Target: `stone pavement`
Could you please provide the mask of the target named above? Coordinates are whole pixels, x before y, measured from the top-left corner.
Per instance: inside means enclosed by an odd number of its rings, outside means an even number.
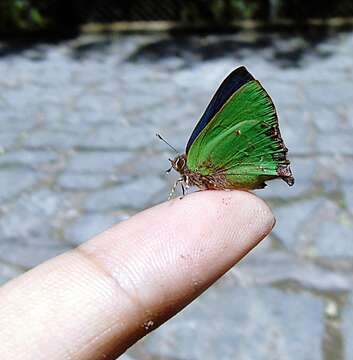
[[[244,64],[265,86],[277,105],[283,136],[289,149],[296,183],[292,189],[278,181],[258,193],[272,205],[278,221],[273,233],[244,260],[184,311],[131,349],[126,357],[130,359],[321,360],[353,360],[353,79],[353,32],[336,34],[299,37],[275,34],[240,33],[236,35],[172,38],[165,35],[143,36],[84,36],[57,44],[42,44],[26,47],[8,47],[3,43],[0,50],[0,281],[5,282],[46,259],[68,250],[114,223],[166,198],[173,178],[163,175],[168,165],[169,150],[154,137],[159,131],[175,146],[182,150],[189,134],[219,83],[234,67]]]

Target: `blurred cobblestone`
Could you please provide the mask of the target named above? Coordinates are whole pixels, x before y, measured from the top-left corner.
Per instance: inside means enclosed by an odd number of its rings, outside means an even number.
[[[315,198],[311,199],[307,199],[279,207],[275,209],[275,214],[277,222],[277,226],[275,227],[274,232],[287,248],[292,251],[298,251],[303,243],[307,243],[308,241],[307,227],[311,227],[312,215],[317,211],[324,201],[322,198]]]
[[[303,295],[289,295],[277,290],[262,288],[250,289],[220,288],[214,287],[198,300],[169,323],[163,326],[146,340],[146,352],[161,354],[169,356],[176,354],[183,359],[222,359],[227,360],[240,359],[267,360],[288,359],[305,359],[318,360],[322,358],[321,340],[324,334],[324,309],[322,301]],[[306,342],[308,328],[312,339]]]
[[[21,192],[27,189],[35,184],[38,178],[36,174],[32,171],[27,169],[15,168],[10,169],[0,169],[0,200],[2,203],[12,198],[21,194]]]
[[[94,213],[81,216],[72,224],[66,227],[64,233],[65,237],[69,243],[72,243],[78,245],[90,238],[96,235],[105,230],[111,226],[127,217],[128,216],[122,216],[114,215],[110,213]]]
[[[275,101],[280,118],[282,134],[289,149],[296,182],[292,189],[280,181],[273,181],[266,189],[256,192],[271,204],[278,220],[273,234],[226,276],[181,314],[131,349],[126,358],[141,359],[244,359],[352,360],[353,212],[353,33],[319,34],[318,38],[241,32],[235,35],[172,37],[165,35],[116,37],[112,36],[83,36],[56,44],[38,44],[2,55],[0,65],[0,282],[5,282],[40,262],[69,249],[132,214],[167,198],[173,177],[165,177],[164,172],[168,167],[169,149],[154,138],[157,131],[181,151],[193,127],[222,78],[235,67],[244,64],[263,84]],[[337,309],[337,316],[326,310]]]
[[[327,269],[318,265],[307,259],[301,259],[285,251],[273,250],[261,255],[251,257],[246,261],[242,262],[230,272],[230,276],[235,279],[244,286],[266,285],[291,287],[295,289],[300,288],[315,292],[319,292],[329,294],[344,294],[350,291],[353,284],[353,277],[343,271]]]
[[[353,354],[352,350],[353,346],[353,299],[352,295],[342,315],[343,319],[343,331],[345,334],[345,341],[344,345],[345,353],[344,351],[345,356],[345,360],[353,360]]]

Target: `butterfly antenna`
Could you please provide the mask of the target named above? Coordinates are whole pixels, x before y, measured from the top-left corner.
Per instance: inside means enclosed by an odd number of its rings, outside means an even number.
[[[162,141],[166,144],[173,150],[178,154],[180,153],[171,145],[158,133],[156,133],[156,136]]]

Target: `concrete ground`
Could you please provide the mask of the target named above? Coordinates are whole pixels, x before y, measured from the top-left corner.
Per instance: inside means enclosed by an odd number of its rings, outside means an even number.
[[[296,183],[291,189],[278,180],[257,193],[272,205],[278,221],[273,233],[237,266],[174,319],[151,334],[129,351],[130,359],[227,360],[353,360],[353,32],[299,36],[280,34],[246,33],[234,35],[171,38],[165,35],[141,36],[84,36],[54,44],[15,46],[0,45],[0,282],[5,282],[48,258],[68,250],[118,221],[140,210],[166,199],[173,178],[164,176],[168,165],[169,150],[154,137],[159,132],[182,151],[192,129],[219,83],[234,67],[244,64],[263,84],[277,104],[283,137],[288,148]]]

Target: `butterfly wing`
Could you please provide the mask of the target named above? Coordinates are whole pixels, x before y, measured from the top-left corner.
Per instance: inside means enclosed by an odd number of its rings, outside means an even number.
[[[266,185],[265,181],[280,177],[291,186],[294,182],[286,155],[287,151],[280,134],[277,115],[273,102],[265,90],[257,80],[250,80],[244,84],[234,93],[228,99],[220,109],[199,133],[190,146],[187,155],[187,165],[190,170],[205,176],[210,175],[225,188],[234,188],[251,189],[262,188]]]
[[[194,141],[207,124],[212,120],[215,115],[222,107],[231,96],[242,86],[248,82],[254,79],[244,66],[241,66],[230,73],[222,83],[214,95],[206,109],[204,113],[195,127],[188,141],[186,148],[186,153],[188,153],[190,147]]]

